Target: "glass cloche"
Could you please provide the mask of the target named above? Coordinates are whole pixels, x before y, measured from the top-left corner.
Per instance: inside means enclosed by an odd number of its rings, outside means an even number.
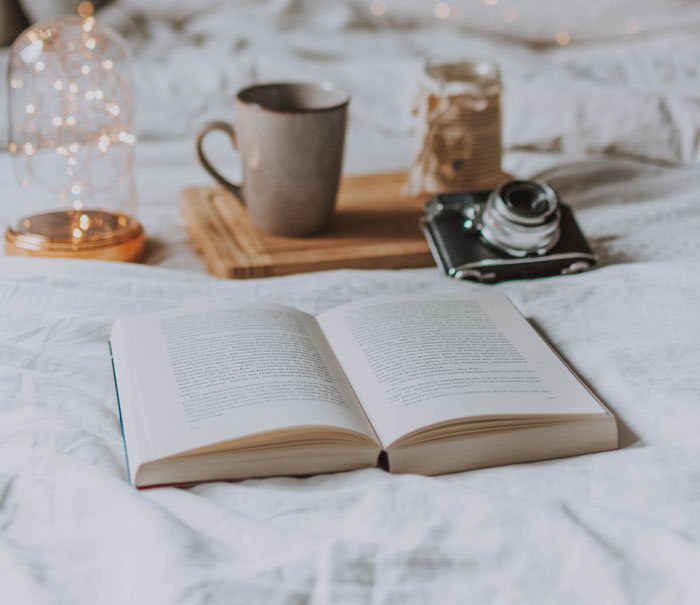
[[[9,196],[9,225],[6,235],[6,251],[11,254],[78,257],[136,261],[142,259],[144,243],[143,229],[136,219],[136,200],[133,175],[133,157],[131,60],[128,48],[117,32],[96,22],[93,17],[68,16],[29,27],[17,38],[11,49],[9,67],[9,150],[13,157],[16,192]]]

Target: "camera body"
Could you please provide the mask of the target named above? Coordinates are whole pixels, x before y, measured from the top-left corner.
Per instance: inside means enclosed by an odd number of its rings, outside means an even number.
[[[423,220],[423,230],[437,265],[447,276],[490,283],[499,281],[578,273],[596,265],[596,258],[568,206],[560,202],[556,192],[546,184],[533,181],[511,181],[494,190],[439,194],[426,204],[426,213]]]

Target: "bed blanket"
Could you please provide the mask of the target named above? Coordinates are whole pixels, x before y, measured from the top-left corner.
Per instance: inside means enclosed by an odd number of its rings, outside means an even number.
[[[119,316],[206,301],[275,301],[313,312],[369,295],[414,292],[472,291],[486,286],[449,281],[430,269],[388,272],[341,271],[250,282],[229,282],[163,269],[89,262],[5,261],[0,286],[3,313],[0,325],[0,508],[2,589],[15,602],[183,602],[380,603],[473,602],[696,602],[700,595],[697,569],[700,564],[700,479],[698,347],[700,290],[695,259],[620,263],[578,276],[508,284],[500,287],[612,409],[621,424],[621,451],[429,478],[370,470],[300,479],[278,478],[136,492],[126,481],[123,446],[106,342],[112,322]]]

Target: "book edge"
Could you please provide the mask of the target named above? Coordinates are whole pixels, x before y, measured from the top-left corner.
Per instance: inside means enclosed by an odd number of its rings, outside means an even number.
[[[409,474],[438,475],[508,465],[566,458],[619,449],[619,432],[616,416],[602,412],[598,418],[542,427],[511,429],[498,434],[489,434],[398,448],[387,453],[390,473]],[[584,425],[589,425],[594,432],[592,438],[582,438]],[[544,449],[532,449],[532,442],[545,443]],[[503,441],[504,447],[499,450],[495,445]],[[514,442],[519,435],[521,443]],[[447,452],[440,455],[437,450]],[[497,455],[491,455],[495,448]],[[431,457],[435,462],[427,462]],[[445,464],[444,459],[450,460]]]
[[[108,339],[108,345],[110,354],[110,358],[115,388],[121,433],[126,464],[127,477],[131,485],[135,485],[132,476],[127,447],[126,442],[126,437],[124,429],[124,425],[120,398],[115,366],[114,361],[111,339]]]

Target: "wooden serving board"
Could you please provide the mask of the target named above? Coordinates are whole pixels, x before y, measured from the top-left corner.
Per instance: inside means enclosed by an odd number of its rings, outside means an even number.
[[[333,224],[328,231],[309,237],[285,237],[263,233],[253,227],[245,209],[235,197],[219,187],[201,187],[185,189],[181,196],[181,207],[190,236],[203,255],[210,271],[215,276],[231,278],[254,278],[341,268],[400,268],[433,266],[433,261],[419,224],[426,198],[405,198],[399,193],[406,177],[405,173],[382,173],[346,177],[342,180]]]

